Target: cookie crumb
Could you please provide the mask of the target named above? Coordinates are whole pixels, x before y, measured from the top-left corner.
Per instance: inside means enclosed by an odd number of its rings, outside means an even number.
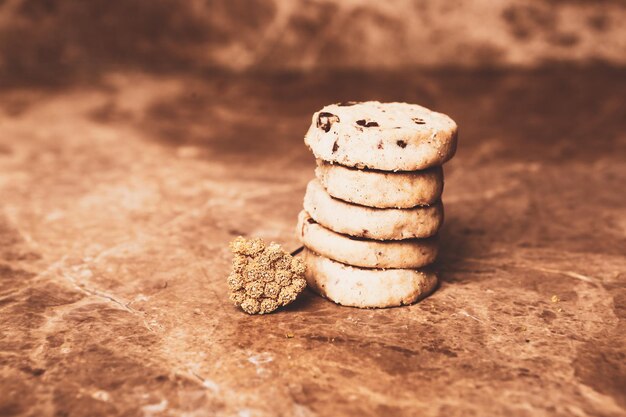
[[[557,295],[553,295],[551,298],[551,302],[553,303],[557,303],[561,300],[560,299]]]
[[[298,295],[307,286],[304,278],[305,266],[303,262],[287,253],[277,244],[272,242],[268,246],[261,238],[247,239],[239,236],[230,243],[230,248],[233,253],[232,270],[227,280],[230,291],[230,300],[248,314],[267,314],[294,301]]]

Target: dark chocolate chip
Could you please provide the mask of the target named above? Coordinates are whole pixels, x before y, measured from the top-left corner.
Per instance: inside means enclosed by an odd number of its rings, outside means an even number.
[[[423,124],[427,123],[422,119],[417,117],[411,119],[415,122],[413,123],[419,124]]]
[[[318,114],[317,127],[322,129],[326,132],[329,132],[333,123],[338,122],[340,121],[339,117],[331,113],[326,112],[322,112]]]
[[[407,144],[408,143],[402,140],[398,140],[396,143],[399,147],[404,148],[406,148]]]
[[[352,106],[359,103],[360,102],[352,101],[348,101],[344,102],[341,102],[336,105],[338,106]]]
[[[379,126],[377,122],[373,121],[372,122],[368,122],[364,119],[361,119],[356,121],[356,124],[365,127],[377,127]]]
[[[339,148],[337,141],[335,141],[333,145],[332,152],[333,153],[335,153]]]
[[[381,141],[379,141],[377,145],[377,149],[383,149],[383,142]]]

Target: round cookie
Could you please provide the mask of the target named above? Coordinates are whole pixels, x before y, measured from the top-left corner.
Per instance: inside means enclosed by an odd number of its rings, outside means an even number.
[[[443,208],[440,201],[430,206],[407,209],[388,209],[372,208],[345,202],[330,196],[324,189],[318,180],[314,179],[308,184],[304,200],[304,208],[316,222],[333,231],[353,236],[379,240],[397,240],[429,237],[435,235],[443,221]]]
[[[457,136],[457,125],[450,117],[415,104],[399,103],[382,103],[375,101],[358,103],[352,102],[328,105],[313,114],[312,123],[305,136],[305,142],[317,158],[351,167],[376,169],[388,171],[413,171],[443,164],[453,156],[456,150]]]
[[[318,159],[316,171],[317,178],[331,196],[346,201],[370,207],[385,208],[409,208],[432,204],[439,200],[442,193],[444,184],[442,167],[438,166],[421,171],[403,172],[393,172],[373,170],[361,170],[331,163]]]
[[[319,294],[341,305],[365,308],[381,308],[405,305],[413,303],[425,297],[435,289],[437,282],[437,276],[432,272],[407,269],[369,269],[354,267],[334,261],[306,249],[303,253],[303,257],[306,268],[305,276],[308,286]]]
[[[380,241],[361,239],[339,234],[323,227],[310,217],[306,211],[301,211],[298,217],[297,234],[299,239],[303,245],[315,252],[330,259],[358,267],[375,268],[419,268],[432,263],[437,255],[437,237],[422,239],[414,239],[391,241]]]

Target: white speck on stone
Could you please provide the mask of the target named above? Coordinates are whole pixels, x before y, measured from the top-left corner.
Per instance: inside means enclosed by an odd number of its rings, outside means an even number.
[[[243,409],[238,411],[238,416],[241,417],[251,417],[252,415],[252,414],[251,410],[247,409]]]
[[[143,294],[138,294],[133,301],[134,302],[144,302],[149,300],[149,297],[148,297]]]
[[[267,352],[264,352],[259,354],[250,356],[248,359],[249,362],[258,365],[271,362],[273,361],[273,358],[271,354]]]
[[[88,279],[92,277],[93,276],[93,272],[88,268],[81,270],[79,274],[79,277],[83,279]]]
[[[53,222],[57,220],[59,220],[65,217],[65,215],[63,211],[59,210],[52,210],[50,213],[45,216],[45,221],[48,222]]]
[[[210,390],[214,393],[218,393],[219,392],[219,388],[218,384],[213,381],[208,379],[204,379],[202,383],[202,385],[206,388]]]
[[[247,358],[249,362],[255,365],[257,374],[260,375],[266,372],[266,369],[262,365],[273,361],[272,355],[268,352],[263,352],[256,355],[252,355]]]
[[[91,397],[95,399],[100,401],[107,402],[110,400],[110,396],[109,393],[103,390],[97,390],[91,394]]]
[[[144,416],[151,416],[156,413],[160,413],[166,410],[166,409],[168,405],[168,401],[165,399],[160,402],[155,404],[149,404],[142,407],[142,411],[144,412]]]

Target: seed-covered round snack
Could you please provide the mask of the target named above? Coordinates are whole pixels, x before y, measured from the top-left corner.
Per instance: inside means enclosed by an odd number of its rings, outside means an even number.
[[[302,260],[293,257],[287,253],[277,244],[272,242],[268,246],[260,237],[248,240],[240,236],[230,243],[230,248],[234,255],[232,269],[227,281],[230,289],[230,300],[248,314],[267,314],[294,301],[298,295],[306,286],[306,281],[304,277],[305,266]]]

